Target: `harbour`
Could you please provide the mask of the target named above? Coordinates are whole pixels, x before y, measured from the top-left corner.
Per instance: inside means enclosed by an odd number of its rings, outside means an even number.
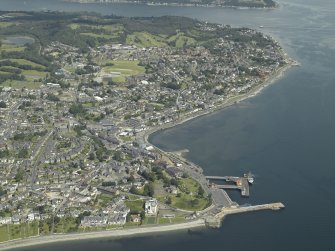
[[[310,0],[279,1],[282,7],[278,12],[253,10],[240,11],[232,10],[209,9],[205,11],[192,8],[153,7],[154,9],[143,6],[116,5],[110,8],[91,5],[87,7],[76,5],[55,5],[53,1],[38,0],[32,1],[26,0],[27,4],[23,5],[23,1],[4,0],[1,7],[14,8],[79,10],[100,11],[104,13],[115,13],[119,15],[186,15],[209,21],[242,26],[246,24],[253,28],[263,24],[262,32],[269,33],[278,38],[284,46],[301,64],[301,68],[289,72],[286,76],[254,98],[218,113],[195,120],[173,129],[163,131],[151,137],[151,142],[167,151],[175,151],[188,148],[189,152],[185,158],[203,167],[205,174],[223,176],[230,174],[241,174],[251,169],[257,176],[257,182],[252,187],[252,195],[248,198],[241,197],[240,191],[231,190],[213,189],[227,206],[237,201],[242,209],[245,203],[256,205],[273,201],[281,201],[287,208],[274,213],[270,209],[237,215],[231,214],[224,218],[224,226],[218,229],[201,231],[202,235],[190,235],[187,231],[119,239],[107,238],[84,240],[22,248],[17,250],[34,251],[48,251],[69,250],[74,251],[107,250],[126,251],[156,249],[163,250],[189,250],[200,251],[209,247],[222,248],[223,243],[226,248],[237,250],[272,250],[276,251],[289,250],[332,250],[334,234],[333,227],[335,220],[333,212],[334,202],[334,191],[331,187],[334,175],[333,156],[335,137],[333,129],[335,125],[333,109],[334,105],[334,57],[333,0],[314,1]],[[288,29],[294,23],[296,28]]]

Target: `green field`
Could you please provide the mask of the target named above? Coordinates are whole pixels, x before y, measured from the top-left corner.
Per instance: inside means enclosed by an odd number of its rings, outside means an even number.
[[[3,43],[1,47],[0,46],[0,51],[11,52],[21,52],[26,48],[23,46],[19,46],[12,44],[7,43]]]
[[[10,80],[6,80],[5,82],[1,84],[1,86],[8,87],[18,88],[22,88],[24,87],[28,89],[36,89],[40,88],[41,84],[41,83],[30,81],[26,81]]]
[[[116,37],[115,36],[106,34],[98,34],[90,32],[86,32],[88,33],[79,33],[82,35],[88,36],[96,38],[112,39]]]
[[[23,70],[22,73],[24,75],[29,78],[29,77],[36,78],[42,78],[46,77],[47,73],[45,72],[38,71],[34,70]]]
[[[166,38],[165,36],[161,36],[150,34],[146,32],[135,32],[132,34],[127,36],[126,41],[127,44],[131,45],[135,45],[139,47],[165,47],[169,46],[166,44]]]
[[[38,222],[35,222],[31,223],[24,223],[17,225],[10,224],[8,225],[4,225],[0,226],[0,242],[16,239],[29,237],[38,235]]]
[[[203,198],[196,198],[192,196],[184,194],[183,194],[179,197],[175,196],[171,196],[172,201],[171,206],[177,208],[190,211],[200,211],[206,208],[208,204],[208,200]]]
[[[119,60],[115,61],[110,61],[105,63],[111,63],[114,65],[112,66],[107,66],[103,67],[102,72],[104,74],[110,74],[114,72],[120,73],[120,75],[112,78],[114,82],[125,82],[127,76],[135,75],[140,74],[145,72],[145,68],[141,66],[138,65],[140,61],[135,61]]]
[[[12,25],[13,25],[13,23],[5,22],[0,22],[0,28],[3,28],[8,27]]]
[[[116,39],[120,37],[120,35],[124,33],[124,29],[123,25],[119,24],[111,25],[83,25],[75,23],[74,23],[67,25],[73,30],[77,30],[79,31],[81,35],[88,36],[95,38],[112,39]]]
[[[144,224],[156,224],[157,222],[156,221],[156,217],[146,217],[144,220]]]
[[[144,210],[144,201],[142,200],[138,200],[134,201],[126,201],[125,203],[128,208],[132,211],[137,211],[139,212]]]
[[[33,67],[39,67],[45,69],[45,66],[41,65],[25,59],[9,59],[10,61],[15,62],[21,65],[31,65]]]
[[[135,45],[139,47],[166,47],[170,46],[178,48],[182,48],[184,47],[197,45],[197,41],[193,38],[185,35],[183,32],[179,32],[176,34],[169,37],[165,35],[156,35],[150,34],[146,32],[135,32],[129,35],[128,35],[126,39],[126,43],[131,45]]]
[[[76,219],[71,217],[67,217],[65,218],[61,218],[59,222],[55,227],[55,232],[58,233],[65,233],[76,232],[78,228],[78,224],[76,223]]]
[[[173,44],[174,42],[174,46],[177,48],[181,48],[185,47],[192,46],[196,45],[197,43],[195,39],[184,35],[184,33],[180,32],[175,35],[168,38],[167,40],[168,42]]]

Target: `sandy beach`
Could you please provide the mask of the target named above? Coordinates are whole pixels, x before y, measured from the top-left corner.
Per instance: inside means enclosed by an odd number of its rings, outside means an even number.
[[[4,242],[0,244],[0,250],[7,250],[24,247],[47,244],[58,242],[85,240],[103,238],[116,238],[137,235],[167,232],[172,231],[193,229],[194,228],[205,228],[205,221],[202,219],[198,219],[198,220],[175,224],[163,225],[159,225],[142,227],[119,229],[111,230],[107,231],[91,232],[84,233],[64,234],[55,234],[47,236],[33,237]]]

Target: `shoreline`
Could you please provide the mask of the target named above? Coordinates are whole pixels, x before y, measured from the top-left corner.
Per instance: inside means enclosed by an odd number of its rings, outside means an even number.
[[[242,6],[215,4],[211,4],[189,3],[170,3],[160,2],[156,3],[150,2],[138,2],[140,1],[135,2],[127,0],[123,0],[104,2],[103,3],[94,1],[95,0],[64,0],[62,1],[67,3],[88,4],[132,4],[136,5],[155,6],[180,7],[190,7],[211,8],[227,8],[231,9],[244,10],[244,9],[249,10],[255,9],[258,10],[274,10],[279,8],[281,6],[277,3],[277,1],[275,6],[253,6],[255,7],[247,6]]]
[[[72,241],[87,240],[92,239],[115,238],[129,237],[148,234],[155,233],[161,233],[173,231],[185,230],[199,228],[206,228],[205,220],[199,218],[198,220],[182,223],[162,225],[158,225],[145,227],[127,228],[102,231],[81,233],[61,234],[56,234],[45,236],[39,236],[13,240],[0,243],[0,250],[9,250],[14,249],[54,243],[58,243]]]
[[[298,62],[291,59],[286,56],[286,59],[289,60],[289,63],[279,68],[274,72],[267,77],[263,82],[253,87],[249,92],[230,97],[221,103],[211,108],[204,110],[188,115],[181,119],[177,121],[171,122],[161,125],[152,128],[144,132],[141,136],[146,144],[148,144],[161,152],[166,153],[166,152],[153,144],[149,141],[149,137],[153,134],[159,131],[171,128],[177,126],[194,119],[220,111],[225,108],[229,107],[242,101],[246,100],[255,96],[262,92],[264,89],[273,84],[278,80],[282,78],[287,71],[294,67],[301,66]]]
[[[10,250],[14,249],[54,243],[94,239],[130,237],[154,233],[160,233],[198,228],[206,228],[206,221],[202,217],[194,221],[189,221],[182,223],[169,224],[165,225],[145,226],[133,228],[121,228],[103,231],[80,233],[60,234],[56,234],[45,236],[37,236],[13,240],[0,243],[0,250]],[[156,127],[152,128],[141,135],[146,143],[152,146],[160,152],[167,155],[167,152],[150,143],[148,139],[150,135],[158,131],[174,127],[175,126],[180,125],[186,122],[221,110],[227,107],[229,107],[242,101],[255,96],[261,92],[264,89],[274,83],[282,77],[284,73],[295,66],[299,65],[296,61],[289,59],[289,63],[286,65],[278,69],[272,74],[267,77],[262,83],[254,87],[247,93],[242,94],[227,98],[224,102],[209,109],[185,117],[173,123],[169,123]],[[181,160],[190,162],[183,156],[172,152],[173,155]],[[191,162],[192,164],[203,171],[201,167]],[[182,152],[186,153],[188,151],[182,150],[176,152]]]

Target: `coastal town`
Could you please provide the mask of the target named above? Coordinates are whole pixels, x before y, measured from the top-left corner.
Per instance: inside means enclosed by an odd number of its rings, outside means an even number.
[[[153,225],[162,225],[192,221],[203,219],[210,224],[223,209],[239,208],[238,204],[232,201],[224,190],[210,184],[201,167],[189,162],[177,153],[167,153],[150,144],[148,137],[151,133],[234,103],[257,92],[270,80],[292,65],[293,61],[287,57],[278,44],[270,37],[254,30],[207,23],[197,22],[193,30],[175,29],[172,34],[160,34],[136,31],[129,33],[122,22],[105,25],[92,25],[92,20],[85,16],[83,20],[76,18],[66,25],[67,29],[87,39],[96,39],[100,42],[84,49],[61,39],[40,42],[36,48],[39,56],[51,61],[50,66],[18,53],[37,43],[37,37],[31,36],[32,42],[21,44],[15,41],[29,37],[13,37],[9,32],[12,22],[20,23],[21,16],[6,13],[1,16],[1,47],[0,70],[0,135],[0,242],[32,236],[44,236],[57,233],[87,232]],[[216,34],[206,42],[202,41],[204,34]]]

